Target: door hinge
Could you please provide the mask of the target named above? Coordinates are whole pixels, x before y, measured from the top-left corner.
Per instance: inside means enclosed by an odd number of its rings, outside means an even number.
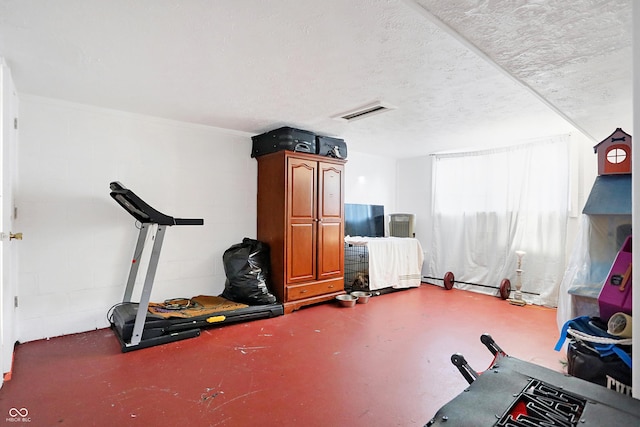
[[[14,129],[16,129],[17,131],[18,127],[18,118],[16,118],[18,117],[14,118]]]
[[[14,308],[18,308],[18,296],[14,296]]]

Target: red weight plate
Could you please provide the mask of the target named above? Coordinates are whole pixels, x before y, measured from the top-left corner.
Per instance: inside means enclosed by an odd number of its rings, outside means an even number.
[[[511,287],[510,280],[505,278],[506,279],[503,279],[500,285],[500,295],[501,299],[505,300],[509,298],[511,291]]]
[[[444,277],[443,282],[444,280],[444,285],[445,289],[450,290],[453,288],[454,284],[454,274],[451,272],[447,272]]]

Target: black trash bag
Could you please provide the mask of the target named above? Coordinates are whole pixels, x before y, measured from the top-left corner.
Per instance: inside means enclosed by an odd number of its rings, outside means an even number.
[[[232,246],[223,253],[223,263],[226,275],[225,289],[221,296],[235,302],[251,305],[263,305],[275,303],[277,298],[269,292],[268,286],[270,278],[270,252],[267,244],[250,238],[244,238],[242,242]]]

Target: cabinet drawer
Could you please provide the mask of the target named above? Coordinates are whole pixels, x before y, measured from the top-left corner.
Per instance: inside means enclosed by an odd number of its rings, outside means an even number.
[[[342,282],[330,281],[325,282],[320,282],[305,284],[287,286],[287,290],[286,301],[293,301],[334,292],[342,290],[338,285]]]

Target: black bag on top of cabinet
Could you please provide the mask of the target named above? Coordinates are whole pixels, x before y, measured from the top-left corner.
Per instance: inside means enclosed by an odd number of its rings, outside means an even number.
[[[316,139],[317,152],[319,155],[332,157],[336,158],[347,159],[347,147],[345,141],[342,139],[324,136],[317,136]]]
[[[316,141],[314,133],[304,130],[297,129],[289,127],[282,127],[277,129],[252,137],[252,150],[251,157],[255,157],[283,150],[316,154]]]

